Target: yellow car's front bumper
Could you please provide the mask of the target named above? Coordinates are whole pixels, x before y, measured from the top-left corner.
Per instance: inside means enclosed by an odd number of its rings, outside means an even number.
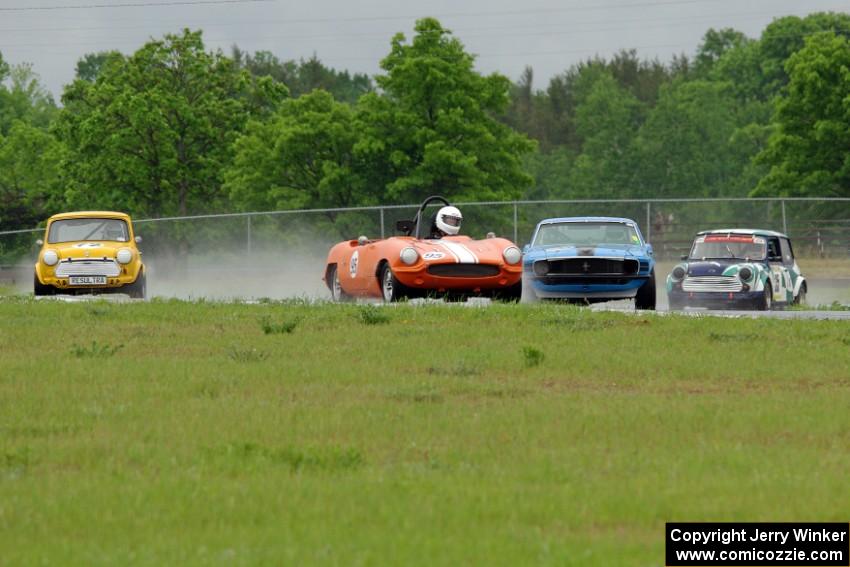
[[[36,268],[36,276],[41,284],[62,290],[81,289],[111,289],[120,288],[134,283],[144,274],[144,268],[141,264],[137,266],[129,265],[120,267],[118,274],[110,273],[100,273],[95,269],[85,271],[58,273],[55,267],[49,267],[39,264]],[[106,283],[80,283],[78,277],[92,277],[97,275]]]

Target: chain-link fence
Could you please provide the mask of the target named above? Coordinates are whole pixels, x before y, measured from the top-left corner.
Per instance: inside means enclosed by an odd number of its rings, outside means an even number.
[[[784,232],[792,237],[797,255],[803,257],[850,258],[850,199],[765,198],[761,199],[577,200],[458,203],[464,215],[463,233],[480,238],[491,232],[512,239],[521,245],[528,242],[537,222],[544,218],[567,216],[607,216],[628,217],[637,221],[647,240],[654,245],[657,257],[662,260],[674,259],[687,251],[695,233],[701,230],[732,227],[770,229]],[[323,256],[334,242],[363,235],[372,238],[396,235],[396,220],[413,219],[418,205],[394,206],[339,209],[295,210],[135,220],[136,232],[144,237],[141,247],[147,258],[171,271],[204,266],[213,274],[219,265],[257,265],[264,258],[315,258]],[[35,241],[43,236],[43,228],[24,231],[0,231],[0,264],[7,274],[13,265],[20,271],[30,270],[39,249]]]

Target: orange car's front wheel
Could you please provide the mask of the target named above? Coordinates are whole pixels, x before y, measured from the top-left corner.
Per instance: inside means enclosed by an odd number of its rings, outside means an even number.
[[[388,263],[384,263],[380,275],[380,280],[382,296],[385,302],[395,302],[407,297],[406,287],[402,284],[398,280],[393,273]]]

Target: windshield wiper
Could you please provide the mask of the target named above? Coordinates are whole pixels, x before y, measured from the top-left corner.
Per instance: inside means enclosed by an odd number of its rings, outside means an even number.
[[[88,234],[83,238],[80,240],[89,240],[93,235],[104,227],[107,221],[104,221],[99,224]]]

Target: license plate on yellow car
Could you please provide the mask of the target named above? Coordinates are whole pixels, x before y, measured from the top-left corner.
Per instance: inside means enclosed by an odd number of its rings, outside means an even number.
[[[107,281],[106,276],[69,276],[69,285],[106,285]]]

